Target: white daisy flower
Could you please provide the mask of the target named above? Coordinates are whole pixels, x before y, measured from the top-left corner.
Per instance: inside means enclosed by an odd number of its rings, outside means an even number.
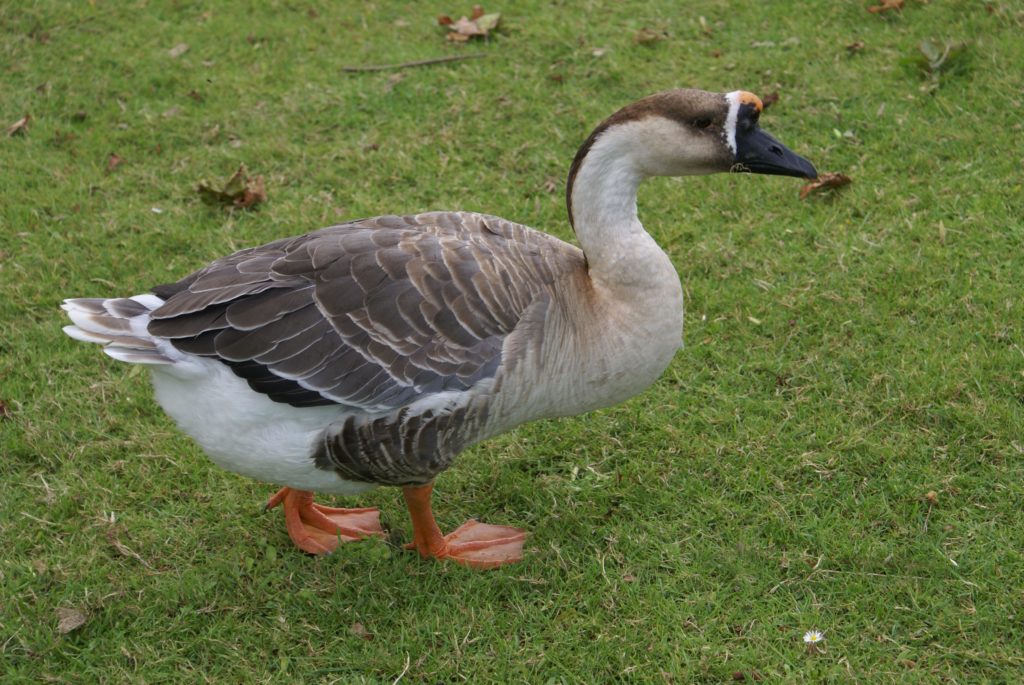
[[[803,636],[803,641],[808,645],[815,645],[825,639],[823,633],[817,630],[811,630],[806,632]]]

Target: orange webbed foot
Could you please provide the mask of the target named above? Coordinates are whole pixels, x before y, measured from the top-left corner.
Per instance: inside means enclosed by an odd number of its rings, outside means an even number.
[[[435,522],[430,507],[431,484],[420,486],[406,486],[403,491],[413,522],[414,541],[406,545],[406,549],[416,549],[423,558],[449,559],[459,564],[478,569],[489,569],[520,561],[523,555],[522,550],[526,535],[525,531],[514,527],[486,524],[471,519],[447,535],[442,535]]]
[[[273,495],[265,507],[266,511],[283,503],[287,530],[293,542],[302,550],[311,554],[327,554],[334,551],[341,542],[350,542],[373,536],[383,536],[384,532],[379,522],[379,511],[375,508],[362,508],[350,509],[329,507],[316,504],[313,500],[313,493],[286,487]]]
[[[423,552],[414,541],[405,546],[409,549],[418,549],[423,557],[433,556],[439,559],[449,559],[459,564],[478,569],[491,569],[510,563],[521,561],[523,557],[523,547],[526,537],[526,531],[514,527],[488,524],[470,519],[454,531],[443,537],[444,544],[441,550]]]

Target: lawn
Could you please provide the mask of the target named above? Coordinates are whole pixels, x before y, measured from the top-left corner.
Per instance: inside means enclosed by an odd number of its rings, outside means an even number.
[[[1022,185],[1024,110],[1024,11],[1014,1],[906,2],[902,11],[869,13],[864,2],[518,2],[484,8],[504,15],[488,41],[452,44],[434,17],[467,13],[469,5],[386,2],[36,2],[0,5],[0,121],[4,129],[29,113],[28,130],[0,139],[0,681],[7,683],[229,682],[233,683],[1010,682],[1024,673],[1024,189]],[[655,387],[621,406],[575,418],[532,424],[471,449],[438,481],[434,508],[443,529],[472,517],[530,529],[524,562],[488,573],[423,561],[399,547],[412,534],[398,490],[380,489],[350,504],[380,507],[391,539],[348,545],[324,559],[293,550],[279,512],[260,513],[272,487],[218,470],[155,406],[145,373],[62,335],[62,297],[131,295],[172,280],[230,251],[362,216],[453,208],[493,213],[571,239],[561,192],[568,163],[591,128],[618,107],[653,91],[680,86],[779,94],[762,119],[765,127],[823,171],[845,172],[854,180],[845,190],[800,199],[797,179],[741,175],[651,181],[640,191],[640,218],[677,264],[687,297],[687,344]],[[242,163],[265,180],[268,200],[254,209],[230,211],[202,204],[195,183],[228,176]],[[928,77],[914,63],[924,40],[968,45]],[[479,53],[485,58],[354,74],[342,68]],[[801,638],[814,628],[826,639],[810,651]]]

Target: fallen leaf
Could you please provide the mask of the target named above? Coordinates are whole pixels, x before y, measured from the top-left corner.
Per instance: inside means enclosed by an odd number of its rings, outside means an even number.
[[[5,401],[0,400],[0,420],[9,420],[13,418],[12,413],[9,407]]]
[[[961,42],[939,42],[931,40],[924,40],[917,45],[920,55],[917,60],[917,64],[922,73],[928,76],[935,76],[942,72],[951,70],[961,64],[968,44]]]
[[[125,161],[125,160],[115,153],[109,153],[106,169],[108,173],[112,172]]]
[[[245,209],[253,207],[258,204],[266,201],[267,197],[262,176],[250,178],[243,163],[219,190],[206,180],[198,182],[196,189],[205,204]]]
[[[12,137],[18,135],[25,135],[28,129],[28,125],[31,119],[31,115],[27,114],[7,128],[7,136]]]
[[[58,623],[57,631],[61,634],[67,634],[82,627],[88,621],[88,614],[84,611],[78,609],[61,607],[57,609]]]
[[[168,50],[168,55],[172,58],[177,58],[185,54],[189,50],[189,46],[185,43],[180,43]]]
[[[812,193],[824,190],[835,190],[848,185],[853,181],[850,177],[841,173],[827,172],[819,175],[816,179],[805,185],[801,188],[799,196],[802,201]]]
[[[376,635],[367,631],[365,627],[360,622],[356,622],[351,625],[351,630],[354,635],[368,641],[372,641]]]
[[[774,91],[767,94],[762,99],[763,108],[767,109],[779,101],[780,97],[778,91]]]
[[[490,13],[478,16],[474,20],[479,28],[486,33],[496,29],[500,21],[501,13]]]
[[[870,13],[883,13],[892,10],[901,11],[904,5],[904,0],[883,0],[877,5],[871,6],[867,8]]]
[[[925,496],[925,500],[931,505],[937,505],[938,501],[938,494],[935,490],[927,492]]]
[[[864,49],[865,45],[864,41],[855,41],[845,46],[846,50],[851,54],[854,54]]]
[[[649,45],[668,38],[668,35],[666,31],[658,31],[644,27],[638,30],[633,37],[633,43],[641,45]]]
[[[498,26],[501,17],[500,13],[485,13],[481,5],[475,5],[469,17],[463,15],[458,21],[453,21],[449,15],[441,15],[437,17],[438,24],[448,28],[447,39],[456,42],[465,42],[474,37],[485,37]]]

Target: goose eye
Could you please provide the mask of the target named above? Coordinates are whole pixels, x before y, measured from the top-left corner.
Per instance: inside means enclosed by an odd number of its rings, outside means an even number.
[[[711,126],[712,121],[707,118],[702,118],[694,121],[694,126],[699,129],[706,129]]]

